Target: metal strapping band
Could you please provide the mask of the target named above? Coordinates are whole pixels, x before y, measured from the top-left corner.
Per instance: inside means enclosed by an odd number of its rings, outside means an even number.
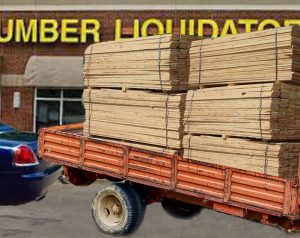
[[[195,90],[192,91],[192,96],[190,101],[189,108],[187,116],[185,123],[186,124],[187,122],[187,133],[189,133],[190,127],[190,125],[188,121],[192,110],[192,105],[195,92]]]
[[[275,70],[275,77],[274,86],[278,78],[278,31],[276,28],[275,35]],[[262,83],[260,94],[260,102],[259,115],[260,129],[261,139],[263,139],[262,132],[261,112],[262,110],[262,89],[263,85]],[[264,170],[264,174],[267,175],[268,171],[268,149],[269,145],[267,142],[265,150],[265,157]]]
[[[160,82],[161,90],[163,90],[163,88],[161,76],[161,44],[162,34],[159,39],[158,50],[158,68],[159,78]]]
[[[165,114],[165,130],[166,144],[167,149],[168,147],[168,119],[169,115],[168,106],[169,94],[167,94],[167,96],[165,106],[166,107]]]
[[[264,170],[264,174],[267,175],[268,169],[268,148],[269,144],[267,142],[265,150],[265,159]]]
[[[260,129],[259,127],[260,130],[261,140],[263,140],[262,129],[261,113],[262,111],[262,96],[263,84],[261,84],[260,94],[259,109],[259,125]]]
[[[93,90],[89,89],[90,90],[89,93],[89,120],[88,133],[90,136],[91,120],[92,109],[91,96],[91,91]],[[93,47],[93,45],[92,45],[90,50],[88,64],[86,72],[88,81],[88,87],[90,87],[90,78],[88,74],[89,74],[90,66],[91,62],[91,58]]]
[[[276,63],[275,61],[276,67],[276,74],[275,72],[276,76],[275,81],[279,80],[278,79],[278,31],[276,28],[275,37],[275,57]]]
[[[202,70],[201,72],[202,68],[202,48],[203,40],[201,40],[200,48],[199,55],[199,77],[198,82],[200,87],[201,78],[201,74]]]
[[[92,108],[91,97],[91,91],[93,90],[89,89],[89,118],[88,133],[89,137],[90,135],[91,121]]]
[[[190,159],[191,150],[190,148],[191,144],[190,146],[191,142],[191,137],[193,136],[189,135],[189,141],[188,154],[188,159]]]
[[[89,57],[88,64],[86,72],[86,74],[90,74],[89,73],[91,61],[91,57],[93,48],[93,46],[92,44],[90,52],[89,55],[90,53]],[[90,79],[89,75],[87,76],[88,82],[88,88],[90,85]]]

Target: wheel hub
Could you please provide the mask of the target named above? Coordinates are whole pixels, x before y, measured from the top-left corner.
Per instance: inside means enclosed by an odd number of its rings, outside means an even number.
[[[98,208],[99,215],[102,221],[105,225],[113,227],[119,225],[122,221],[124,216],[122,206],[120,201],[116,196],[112,195],[107,195],[102,198]]]
[[[114,204],[112,207],[112,210],[114,214],[119,214],[121,211],[120,206],[118,204]]]

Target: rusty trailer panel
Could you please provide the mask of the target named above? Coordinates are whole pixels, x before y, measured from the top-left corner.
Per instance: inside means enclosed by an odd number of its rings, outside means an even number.
[[[75,125],[53,127],[41,130],[39,138],[39,156],[46,160],[59,164],[94,172],[98,174],[105,175],[130,181],[140,184],[162,189],[178,194],[184,194],[199,199],[215,202],[213,208],[220,211],[240,216],[247,211],[254,211],[269,215],[280,217],[285,217],[293,221],[299,220],[299,184],[298,179],[287,179],[250,172],[186,159],[176,155],[169,155],[161,154],[149,151],[145,151],[120,144],[109,143],[93,138],[81,136],[82,124],[73,124]]]

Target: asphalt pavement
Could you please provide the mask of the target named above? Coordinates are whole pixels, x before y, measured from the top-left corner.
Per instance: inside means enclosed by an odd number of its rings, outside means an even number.
[[[46,198],[40,201],[17,206],[4,206],[0,207],[0,237],[9,238],[91,238],[110,237],[101,233],[94,223],[91,215],[90,206],[92,199],[98,189],[108,184],[106,181],[98,181],[92,185],[85,187],[77,187],[69,184],[64,185],[59,182],[50,187]],[[147,207],[145,218],[141,226],[135,233],[129,236],[134,238],[138,237],[147,238],[153,237],[170,238],[193,237],[202,238],[241,238],[300,238],[300,233],[294,234],[289,234],[276,228],[263,225],[210,210],[205,209],[197,216],[187,220],[182,220],[171,217],[162,210],[160,204],[154,204]]]

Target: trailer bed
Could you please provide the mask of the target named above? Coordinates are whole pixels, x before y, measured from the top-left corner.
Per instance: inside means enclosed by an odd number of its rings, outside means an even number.
[[[73,124],[73,125],[53,127],[41,130],[39,138],[39,156],[45,160],[66,166],[76,168],[114,178],[122,179],[161,190],[167,196],[181,199],[183,197],[193,203],[208,207],[223,212],[251,219],[260,214],[259,222],[278,224],[290,230],[299,230],[299,179],[285,179],[217,165],[190,160],[177,155],[167,155],[139,149],[119,144],[105,142],[98,139],[82,136],[82,124]]]

